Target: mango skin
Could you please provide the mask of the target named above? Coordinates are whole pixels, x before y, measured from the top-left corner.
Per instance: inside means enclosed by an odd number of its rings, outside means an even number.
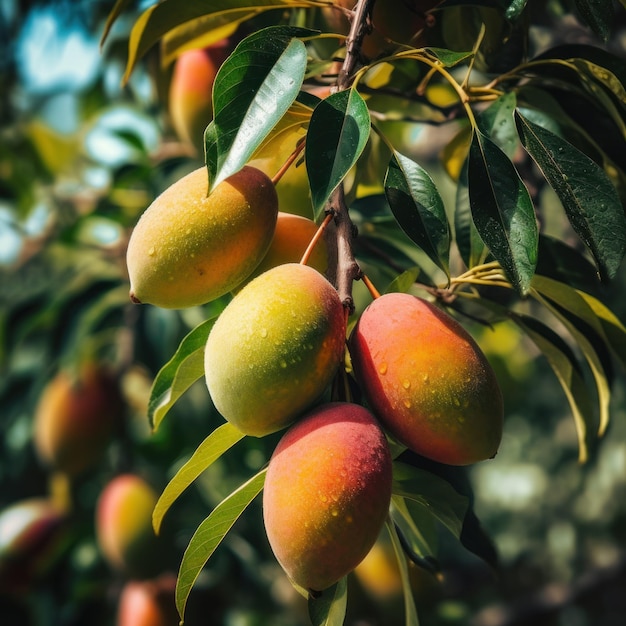
[[[268,270],[279,265],[289,263],[299,263],[309,244],[318,231],[318,226],[314,221],[302,216],[279,211],[274,234],[269,250],[261,262],[246,281],[246,283]],[[306,264],[324,274],[328,266],[328,251],[325,241],[322,236],[316,243]]]
[[[279,442],[269,462],[263,494],[263,516],[268,539],[276,558],[291,580],[301,587],[313,592],[323,591],[353,570],[366,556],[376,541],[387,515],[391,498],[392,460],[385,436],[373,415],[366,408],[350,403],[330,403],[318,407],[291,427]]]
[[[292,263],[272,268],[245,286],[224,309],[210,332],[205,349],[205,379],[213,403],[224,418],[245,434],[260,437],[284,428],[314,403],[330,383],[344,355],[345,343],[345,320],[343,306],[336,290],[317,270],[304,265]]]
[[[45,572],[57,553],[68,528],[68,515],[46,497],[33,497],[12,503],[0,511],[0,593],[24,593]]]
[[[96,363],[88,362],[80,366],[76,379],[69,371],[61,370],[48,382],[39,399],[35,410],[33,442],[38,457],[48,469],[61,472],[74,477],[80,475],[98,463],[123,417],[125,407],[121,391],[112,373]]]
[[[278,201],[274,186],[268,177],[258,169],[246,166],[219,184],[207,198],[208,176],[206,167],[201,167],[182,178],[165,190],[144,212],[132,232],[127,249],[127,263],[131,287],[130,296],[134,302],[151,304],[164,308],[184,308],[204,304],[229,292],[245,279],[254,270],[268,250],[274,234],[278,210]]]
[[[161,552],[152,525],[152,513],[158,497],[155,489],[140,476],[133,474],[120,474],[107,483],[97,501],[95,515],[95,524],[97,543],[104,558],[112,569],[121,573],[141,578],[149,576],[158,570],[158,561]]]
[[[175,63],[169,88],[168,100],[170,119],[175,132],[180,139],[194,148],[198,154],[204,154],[204,130],[213,117],[212,90],[216,75],[222,63],[226,60],[231,48],[227,39],[203,49],[188,50],[180,54]]]
[[[178,623],[180,619],[175,606],[175,595],[176,577],[172,574],[164,574],[157,578],[150,580],[130,580],[125,583],[120,594],[118,602],[116,626],[170,626]]]
[[[361,315],[350,336],[349,347],[354,372],[371,408],[391,434],[410,449],[427,458],[450,465],[466,465],[493,457],[497,451],[502,437],[503,400],[494,371],[470,334],[455,320],[429,302],[408,294],[388,293],[374,300]]]

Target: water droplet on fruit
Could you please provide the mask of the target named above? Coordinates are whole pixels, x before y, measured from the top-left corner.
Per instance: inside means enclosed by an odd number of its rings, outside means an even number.
[[[403,387],[408,390],[411,386],[411,382],[409,380],[405,379],[403,382]]]
[[[264,338],[267,337],[268,332],[266,328],[262,328],[260,331],[260,336]]]
[[[411,403],[410,400],[406,399],[405,399],[403,403],[406,408],[410,408],[411,407]]]
[[[429,381],[429,377],[428,373],[424,373],[422,377],[422,379],[424,383],[428,383]]]
[[[379,367],[379,373],[383,375],[386,374],[387,370],[387,365],[386,363],[382,363]]]
[[[459,398],[455,397],[453,398],[453,402],[456,407],[460,407],[461,406],[461,402],[460,402]]]
[[[287,363],[284,359],[280,361],[280,367],[284,369],[287,367]]]
[[[338,510],[334,509],[331,512],[331,513],[333,517],[337,517],[338,515]]]
[[[150,256],[154,256],[156,251],[154,247],[150,247],[148,251],[148,255]]]

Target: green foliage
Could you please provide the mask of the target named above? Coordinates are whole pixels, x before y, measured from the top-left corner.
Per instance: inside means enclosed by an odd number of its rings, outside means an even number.
[[[214,83],[214,120],[206,127],[204,160],[211,188],[253,159],[291,145],[293,162],[307,169],[309,195],[318,224],[344,201],[356,235],[351,245],[360,270],[382,289],[428,297],[475,329],[508,327],[521,336],[515,351],[541,355],[550,395],[563,401],[575,429],[575,459],[580,463],[596,459],[622,393],[619,377],[626,367],[626,313],[619,298],[626,247],[626,62],[612,38],[614,21],[624,10],[614,2],[575,0],[576,16],[598,44],[552,42],[540,51],[534,35],[536,7],[524,0],[442,3],[429,14],[433,20],[411,44],[392,46],[381,56],[347,65],[351,54],[321,16],[330,3],[320,0],[225,0],[187,3],[163,0],[137,13],[133,2],[118,0],[99,26],[104,48],[118,65],[124,56],[124,99],[142,91],[133,83],[138,74],[158,87],[144,107],[126,102],[135,122],[107,131],[127,154],[113,165],[80,144],[89,134],[106,127],[105,110],[109,104],[104,78],[82,97],[79,130],[67,140],[38,125],[3,124],[0,169],[2,199],[10,208],[10,229],[22,237],[20,257],[0,267],[0,359],[4,375],[0,393],[5,412],[0,474],[6,502],[17,499],[21,473],[33,459],[27,448],[31,408],[55,368],[94,354],[115,367],[120,381],[129,382],[137,371],[150,396],[141,408],[127,410],[153,430],[144,434],[134,419],[113,447],[108,466],[72,494],[80,523],[74,562],[81,547],[93,548],[85,502],[111,475],[130,465],[158,477],[165,486],[153,514],[154,529],[162,534],[179,525],[172,564],[179,571],[175,607],[193,623],[191,593],[208,561],[217,562],[217,577],[226,575],[219,548],[228,534],[239,543],[233,557],[246,551],[234,523],[261,525],[252,503],[261,491],[274,437],[255,442],[221,420],[202,387],[204,343],[230,296],[180,313],[130,305],[123,250],[130,230],[151,199],[192,167],[188,153],[157,149],[137,128],[148,119],[151,133],[167,133],[166,103],[158,100],[170,66],[182,52],[228,39],[234,44]],[[404,595],[404,624],[418,625],[418,612],[409,574],[412,565],[438,575],[444,550],[470,551],[492,565],[490,547],[477,523],[471,493],[458,488],[455,474],[437,468],[414,466],[395,445],[393,497],[387,527],[397,559]],[[308,597],[308,615],[313,625],[342,625],[350,614],[349,581],[345,578],[319,597]],[[326,396],[361,401],[350,369],[338,375]],[[99,585],[97,566],[77,568],[70,584],[76,597]],[[27,219],[45,197],[49,221],[32,237]],[[108,188],[71,194],[96,172],[106,172]],[[358,280],[354,283],[355,317],[369,303],[369,294]],[[541,19],[549,22],[572,7],[552,0]],[[48,478],[38,468],[26,489],[44,491]],[[185,536],[200,510],[202,519],[190,539]],[[112,244],[95,235],[114,231]],[[118,43],[127,16],[131,30]]]

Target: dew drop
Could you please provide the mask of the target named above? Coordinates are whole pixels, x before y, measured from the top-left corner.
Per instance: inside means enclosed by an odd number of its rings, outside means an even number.
[[[267,337],[268,332],[266,328],[262,328],[260,331],[260,336],[263,338]]]
[[[407,379],[406,378],[403,382],[403,387],[408,390],[411,386],[411,382]]]
[[[336,509],[332,509],[331,514],[333,517],[337,517],[338,515],[338,510]]]
[[[150,256],[154,256],[156,252],[154,247],[150,247],[148,251],[148,255]]]
[[[453,402],[456,407],[460,407],[461,406],[461,402],[460,402],[459,398],[455,397],[453,398]]]
[[[387,370],[387,365],[386,363],[382,363],[379,367],[379,373],[383,375],[386,374]]]
[[[187,236],[191,235],[191,231],[192,233],[191,229],[187,229],[185,232],[185,233]]]
[[[403,403],[406,408],[410,408],[411,407],[411,403],[410,400],[406,399],[405,399]]]
[[[428,383],[429,381],[429,377],[428,373],[424,373],[422,377],[422,379],[424,383]]]
[[[280,363],[280,367],[284,369],[287,367],[287,362],[285,360],[281,360]]]

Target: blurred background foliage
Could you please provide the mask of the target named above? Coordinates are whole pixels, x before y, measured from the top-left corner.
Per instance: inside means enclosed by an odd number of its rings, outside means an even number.
[[[24,553],[7,540],[15,526],[0,519],[0,623],[7,626],[115,625],[122,591],[134,576],[110,563],[97,539],[96,508],[101,492],[117,474],[140,475],[159,493],[204,437],[221,423],[201,382],[192,386],[154,436],[145,417],[151,381],[188,331],[220,307],[221,302],[180,311],[130,305],[124,255],[129,230],[152,199],[172,182],[201,164],[196,153],[175,136],[165,103],[170,70],[161,70],[156,49],[146,56],[122,87],[130,26],[149,2],[134,2],[116,23],[103,48],[99,43],[112,2],[0,0],[0,511],[32,500],[53,503],[63,514],[37,529],[37,544]],[[555,377],[535,348],[510,325],[471,328],[497,370],[507,404],[503,444],[496,459],[454,475],[461,488],[472,495],[475,511],[498,553],[494,568],[460,547],[441,530],[439,540],[443,581],[415,567],[412,574],[421,623],[428,625],[510,626],[517,624],[572,626],[622,625],[626,606],[626,406],[623,376],[615,376],[611,426],[586,465],[580,466],[573,420]],[[306,625],[306,602],[296,595],[271,555],[264,533],[258,498],[219,548],[190,595],[187,624],[262,625]],[[123,394],[123,418],[104,453],[94,453],[88,468],[69,479],[51,470],[34,447],[34,422],[43,390],[59,370],[78,372],[84,360],[95,360],[113,371]],[[213,507],[268,459],[277,437],[247,438],[211,467],[168,513],[158,545],[159,563],[143,578],[171,609],[172,580],[191,534]],[[392,626],[403,623],[401,591],[387,561],[371,559],[358,576],[351,574],[348,624]],[[438,161],[438,126],[414,127],[414,156],[428,163],[442,194],[454,191]],[[599,42],[569,14],[537,30],[536,38]],[[384,228],[356,205],[353,216],[362,233],[402,240],[401,232],[385,221]],[[623,270],[603,297],[624,323],[626,278]],[[367,248],[356,250],[375,282],[386,285],[396,274],[368,266]],[[624,13],[611,38],[612,51],[623,56],[626,49]],[[365,305],[367,294],[357,285],[357,308]]]

